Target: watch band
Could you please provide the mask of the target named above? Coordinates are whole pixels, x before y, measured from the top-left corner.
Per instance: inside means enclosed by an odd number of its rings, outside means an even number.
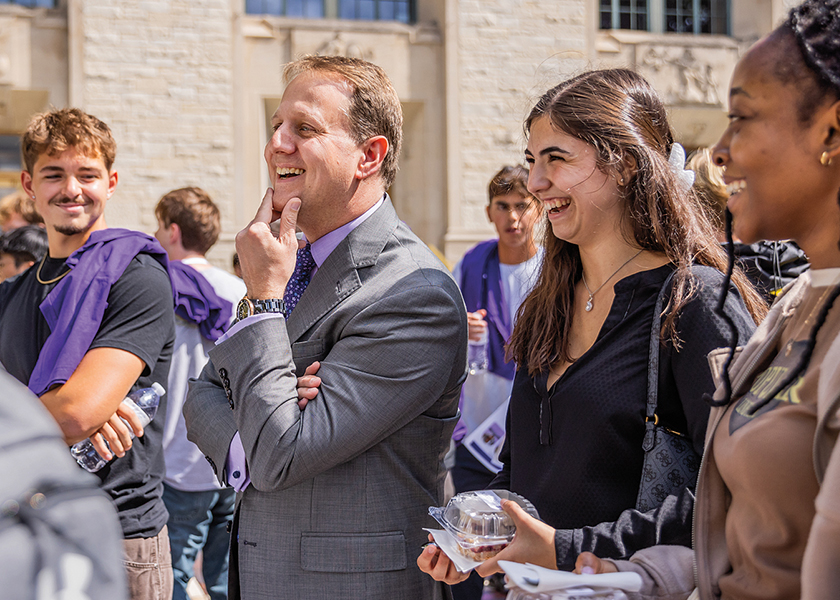
[[[279,313],[286,316],[286,307],[284,299],[280,298],[272,298],[274,299],[256,300],[252,300],[256,314],[267,313]]]
[[[285,303],[283,299],[252,300],[246,296],[239,301],[236,310],[236,321],[240,321],[252,315],[270,313],[281,314],[285,317],[287,312]]]

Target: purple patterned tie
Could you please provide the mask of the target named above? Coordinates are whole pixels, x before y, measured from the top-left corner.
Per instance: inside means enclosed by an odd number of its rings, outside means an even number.
[[[310,281],[312,271],[316,264],[311,253],[310,243],[307,243],[306,246],[297,250],[296,265],[290,280],[287,285],[284,295],[284,301],[286,306],[287,316],[291,313],[300,299]]]

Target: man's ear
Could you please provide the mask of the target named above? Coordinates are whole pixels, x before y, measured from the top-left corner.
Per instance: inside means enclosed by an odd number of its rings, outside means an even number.
[[[169,241],[171,245],[177,246],[181,246],[182,242],[182,233],[178,224],[172,223],[167,228],[169,235]]]
[[[34,193],[32,187],[32,176],[28,171],[24,170],[21,173],[21,183],[24,191],[30,198],[34,197]]]
[[[108,198],[110,198],[113,194],[116,188],[118,181],[118,174],[116,171],[112,171],[109,175]]]
[[[364,154],[358,165],[356,175],[357,179],[365,179],[379,172],[380,171],[388,151],[388,140],[383,136],[375,136],[365,141],[362,147]]]

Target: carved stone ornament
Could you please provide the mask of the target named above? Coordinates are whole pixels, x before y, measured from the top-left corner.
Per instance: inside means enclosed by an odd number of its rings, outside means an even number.
[[[337,32],[333,38],[325,42],[315,50],[317,55],[326,56],[341,56],[366,60],[371,61],[373,57],[373,52],[371,48],[365,49],[355,43],[346,41],[343,37],[341,32]]]
[[[639,65],[644,69],[649,69],[661,76],[654,76],[656,80],[669,81],[667,87],[661,88],[667,104],[702,104],[718,106],[722,105],[718,91],[713,65],[696,59],[691,48],[687,47],[670,49],[651,47],[643,55]]]

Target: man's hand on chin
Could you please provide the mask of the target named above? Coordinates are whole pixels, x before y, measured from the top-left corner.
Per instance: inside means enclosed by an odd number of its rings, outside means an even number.
[[[248,297],[254,299],[282,298],[287,284],[295,267],[296,254],[300,244],[296,236],[296,224],[301,202],[299,198],[291,198],[281,207],[283,212],[278,212],[273,202],[273,189],[269,187],[253,220],[236,237],[236,250],[240,259],[243,279],[246,285]],[[280,218],[279,232],[275,235],[271,230],[270,224]]]

